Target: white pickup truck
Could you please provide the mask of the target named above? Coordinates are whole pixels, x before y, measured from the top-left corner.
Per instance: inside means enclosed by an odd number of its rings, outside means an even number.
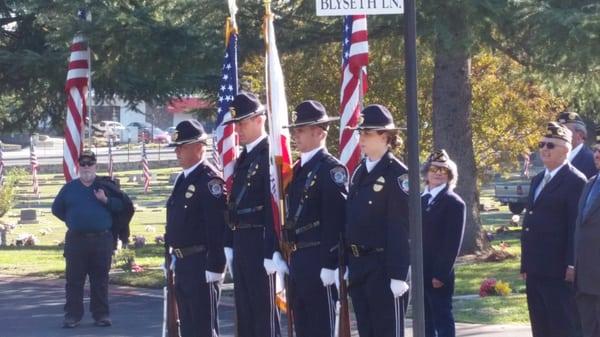
[[[495,199],[503,204],[507,204],[510,211],[514,214],[521,214],[523,210],[527,207],[531,178],[544,169],[543,166],[536,152],[535,153],[526,158],[524,158],[521,172],[512,174],[508,177],[495,179]]]

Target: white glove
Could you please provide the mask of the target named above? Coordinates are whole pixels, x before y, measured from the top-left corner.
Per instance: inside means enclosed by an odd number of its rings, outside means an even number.
[[[206,282],[209,283],[218,282],[222,281],[224,277],[224,273],[217,273],[211,272],[207,270],[206,272],[205,270]]]
[[[324,287],[330,286],[335,283],[337,287],[338,282],[335,281],[337,280],[336,273],[337,275],[337,270],[333,270],[325,268],[322,268],[320,272],[320,277]]]
[[[228,270],[231,277],[233,278],[233,264],[232,266],[233,260],[233,249],[229,247],[224,247],[224,252],[226,259],[227,270]]]
[[[273,261],[275,265],[276,271],[282,275],[289,274],[289,270],[286,261],[285,261],[280,253],[276,251],[273,255]]]
[[[409,288],[408,284],[404,281],[401,280],[391,279],[390,284],[390,288],[394,296],[394,298],[401,296],[406,293],[409,289]]]
[[[271,275],[275,273],[277,271],[276,268],[275,264],[272,259],[264,259],[263,264],[264,267],[267,274],[267,275]]]

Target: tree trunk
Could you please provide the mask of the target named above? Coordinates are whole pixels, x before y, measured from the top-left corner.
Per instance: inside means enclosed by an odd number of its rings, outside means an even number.
[[[470,120],[471,109],[470,56],[466,49],[456,48],[459,44],[460,36],[451,42],[446,41],[441,42],[439,36],[436,45],[436,49],[433,88],[433,112],[432,117],[434,145],[436,149],[445,148],[451,158],[457,163],[459,176],[456,192],[463,198],[466,204],[466,226],[461,253],[473,253],[485,249],[489,246],[482,234],[479,210],[479,195],[477,181],[477,170],[475,161]],[[455,37],[464,33],[459,27],[458,32],[453,32]],[[449,50],[444,46],[455,46]]]

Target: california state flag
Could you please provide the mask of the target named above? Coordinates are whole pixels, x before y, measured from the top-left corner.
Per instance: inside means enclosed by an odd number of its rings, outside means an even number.
[[[283,205],[282,201],[284,188],[291,181],[292,173],[292,167],[290,145],[290,135],[288,129],[281,126],[288,125],[288,108],[284,85],[284,79],[277,49],[273,24],[273,14],[269,12],[265,16],[264,33],[266,48],[265,68],[266,72],[266,101],[269,130],[270,150],[270,176],[271,200],[273,207],[275,223],[274,223],[276,235],[280,240],[281,229],[283,218],[282,209]]]

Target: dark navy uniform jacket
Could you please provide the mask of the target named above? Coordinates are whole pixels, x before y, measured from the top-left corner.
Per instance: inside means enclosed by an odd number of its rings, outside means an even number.
[[[595,165],[593,157],[593,153],[591,149],[590,149],[584,144],[581,149],[571,162],[572,165],[585,175],[587,179],[591,178],[599,172]]]
[[[430,283],[431,279],[434,277],[444,283],[448,283],[451,279],[455,261],[459,253],[463,237],[465,225],[465,202],[457,195],[447,187],[438,193],[428,206],[422,209],[424,264],[424,278],[426,283]]]
[[[544,178],[545,170],[541,172],[532,179],[529,196],[529,206],[524,218],[521,240],[522,245],[521,272],[537,276],[564,279],[566,268],[570,265],[574,266],[574,236],[576,220],[578,213],[578,201],[586,181],[585,176],[568,162],[555,175],[541,191],[538,197],[534,202],[535,191]]]
[[[307,162],[302,167],[299,160],[295,165],[293,179],[287,189],[287,219],[286,226],[291,223],[290,219],[295,219],[302,200],[303,206],[293,226],[302,233],[295,234],[295,242],[300,244],[310,242],[319,242],[320,258],[319,264],[321,268],[336,269],[338,253],[336,246],[344,229],[345,203],[346,199],[347,169],[336,159],[324,149],[319,151]],[[313,224],[312,228],[306,227]]]
[[[265,138],[256,145],[249,153],[244,149],[237,161],[234,171],[233,178],[232,190],[229,197],[229,203],[235,203],[241,197],[236,207],[237,211],[244,213],[236,215],[237,219],[231,219],[229,220],[242,225],[257,225],[264,226],[264,258],[272,259],[273,254],[278,248],[278,243],[275,235],[273,221],[273,213],[271,203],[270,184],[269,161],[269,147],[268,138]],[[233,247],[233,231],[227,228],[226,233],[225,247]],[[247,229],[240,229],[241,233]]]
[[[170,197],[167,202],[167,220],[165,240],[168,245],[175,248],[184,248],[192,246],[203,245],[207,250],[207,270],[217,273],[223,273],[225,265],[225,258],[223,249],[224,231],[225,226],[226,196],[224,188],[224,182],[216,170],[204,160],[186,177],[182,173],[178,179]]]
[[[402,187],[407,185],[407,168],[388,151],[375,166],[371,172],[367,172],[364,160],[357,168],[352,176],[346,208],[347,228],[346,226],[347,244],[356,244],[372,249],[384,248],[385,257],[385,269],[389,278],[402,280],[406,279],[410,261],[409,256],[408,225],[408,195]],[[369,272],[350,268],[351,273]]]

